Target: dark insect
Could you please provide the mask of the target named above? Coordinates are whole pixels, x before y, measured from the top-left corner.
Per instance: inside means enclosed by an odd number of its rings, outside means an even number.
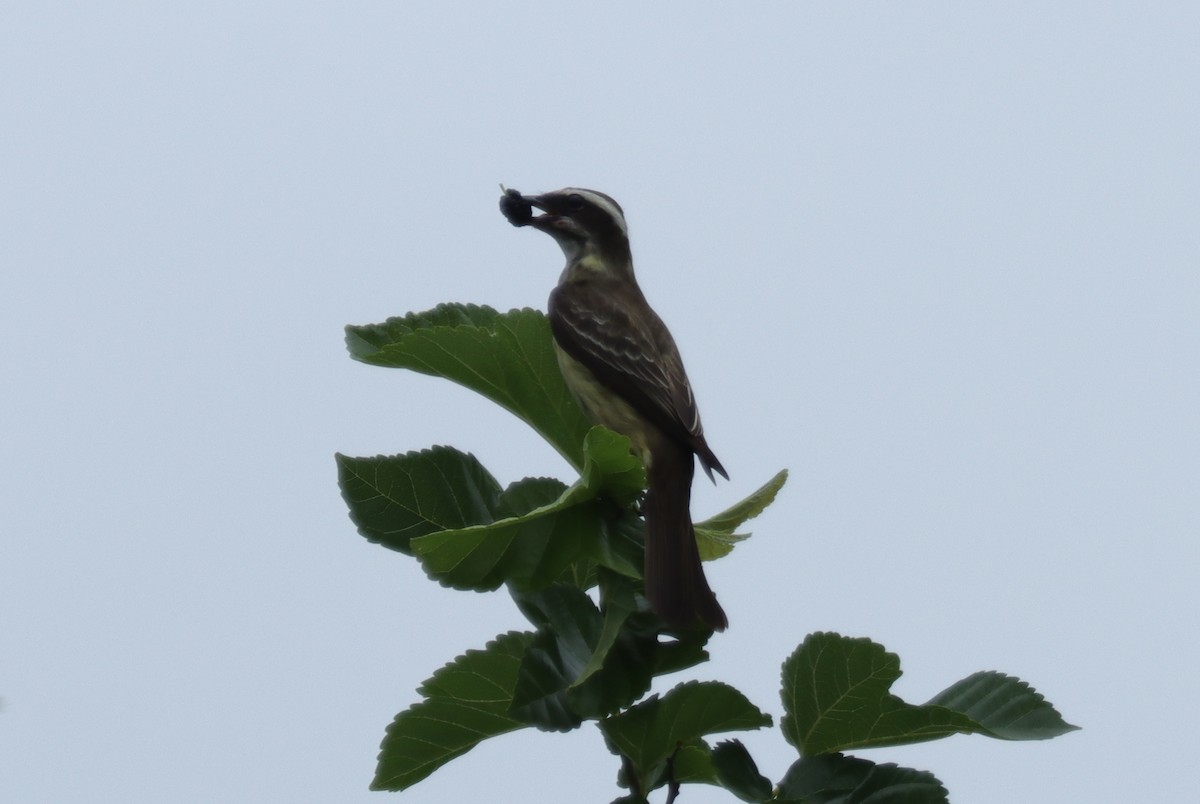
[[[507,188],[501,198],[499,204],[501,212],[513,226],[522,226],[528,224],[533,216],[531,204],[515,189]]]

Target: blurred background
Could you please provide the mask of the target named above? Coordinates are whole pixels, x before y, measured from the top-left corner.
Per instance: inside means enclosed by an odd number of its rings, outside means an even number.
[[[0,417],[0,800],[19,802],[381,801],[367,790],[384,728],[435,668],[524,621],[505,596],[455,593],[428,582],[416,563],[359,538],[337,493],[333,452],[367,456],[448,444],[475,453],[503,484],[531,474],[573,479],[565,463],[522,424],[482,399],[440,380],[352,363],[341,329],[449,301],[542,308],[562,265],[551,239],[507,225],[496,209],[500,182],[533,193],[575,184],[611,193],[627,211],[641,286],[680,342],[714,448],[733,481],[696,487],[694,515],[711,516],[787,466],[792,479],[747,542],[708,571],[733,626],[711,642],[712,662],[677,677],[727,680],[779,718],[779,664],[809,631],[873,637],[903,658],[897,694],[918,703],[975,670],[996,669],[1028,680],[1083,730],[1046,743],[1004,743],[975,737],[861,754],[935,772],[958,802],[1183,801],[1193,797],[1196,645],[1200,374],[1199,8],[1193,3],[758,4],[751,8],[602,4],[18,3],[0,9]],[[611,801],[618,767],[592,726],[564,736],[528,731],[491,740],[401,796],[404,801]],[[775,781],[796,756],[776,728],[740,736]],[[687,804],[732,800],[717,789],[686,788]]]

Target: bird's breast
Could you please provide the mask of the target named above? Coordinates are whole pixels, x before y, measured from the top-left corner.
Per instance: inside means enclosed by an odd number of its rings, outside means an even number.
[[[630,439],[632,451],[648,465],[649,459],[649,441],[653,436],[647,429],[653,427],[628,403],[601,383],[588,368],[568,354],[556,342],[555,350],[560,370],[569,389],[586,414],[594,423],[601,424]]]

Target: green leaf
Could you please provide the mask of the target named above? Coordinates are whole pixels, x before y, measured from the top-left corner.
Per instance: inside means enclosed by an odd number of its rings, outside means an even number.
[[[642,790],[650,791],[667,786],[673,781],[679,784],[706,784],[719,786],[711,759],[712,750],[704,740],[696,740],[691,743],[680,745],[667,761],[659,764],[648,774],[633,780]],[[631,780],[628,774],[633,768],[627,761],[623,761],[621,770],[618,774],[618,785],[626,788],[630,786]]]
[[[648,690],[662,650],[654,628],[630,624],[628,615],[619,618],[622,626],[611,639],[608,633],[610,625],[583,591],[566,584],[557,584],[537,592],[515,594],[520,608],[539,629],[537,637],[523,659],[512,712],[516,717],[544,729],[564,730],[576,727],[585,719],[602,717],[630,705]]]
[[[702,522],[696,523],[695,527],[699,549],[703,560],[710,560],[721,557],[729,553],[737,543],[748,538],[750,534],[736,534],[736,529],[746,522],[762,513],[773,501],[786,482],[788,474],[787,470],[782,470],[760,488],[744,499],[728,509]]]
[[[941,708],[925,711],[910,706],[887,692],[900,674],[899,657],[866,638],[852,639],[829,633],[816,633],[809,635],[784,664],[782,693],[785,713],[781,726],[786,739],[806,755],[839,751],[847,748],[883,745],[932,739],[969,729],[971,725],[969,718]]]
[[[566,694],[573,709],[588,719],[595,719],[612,714],[631,705],[649,691],[663,649],[653,631],[644,631],[626,627],[605,654],[601,669],[584,679],[580,673],[570,684]]]
[[[553,503],[561,497],[567,488],[563,482],[555,478],[533,478],[527,477],[510,485],[500,494],[494,507],[496,520],[525,516],[538,509]]]
[[[578,469],[583,469],[583,439],[590,426],[562,380],[548,323],[543,313],[528,309],[514,310],[501,314],[490,307],[445,303],[432,310],[389,319],[381,324],[346,327],[346,344],[353,358],[374,365],[403,368],[444,378],[474,390],[512,412],[535,429]]]
[[[783,665],[783,702],[786,713],[781,725],[786,739],[806,756],[850,749],[913,743],[941,738],[956,733],[978,733],[1008,739],[1040,739],[1072,730],[1045,701],[1024,683],[999,674],[986,674],[984,679],[972,677],[949,688],[928,705],[910,705],[888,691],[900,674],[899,658],[868,638],[852,639],[828,632],[810,634]],[[991,723],[980,722],[967,713],[944,704],[956,702],[986,713]],[[1055,718],[1062,725],[1054,732]]]
[[[603,572],[600,579],[601,599],[603,614],[603,624],[593,652],[588,662],[571,685],[577,687],[600,670],[630,617],[638,612],[635,591],[630,580],[610,572]]]
[[[994,671],[981,671],[961,680],[934,697],[928,703],[964,713],[981,726],[989,736],[1009,740],[1038,740],[1056,737],[1080,728],[1066,722],[1046,699],[1023,680]]]
[[[608,664],[616,662],[618,667],[641,667],[648,661],[651,676],[665,675],[695,666],[710,658],[704,647],[713,633],[704,629],[689,629],[673,635],[673,639],[664,639],[663,623],[650,610],[641,592],[641,585],[636,581],[606,568],[599,568],[596,574],[599,581],[603,626],[588,664],[571,684],[571,688],[579,687]]]
[[[539,629],[537,637],[524,656],[514,697],[512,714],[543,729],[566,730],[579,726],[583,716],[575,711],[566,696],[566,690],[581,674],[589,662],[602,627],[602,618],[596,607],[582,590],[561,583],[537,592],[514,595],[522,611]]]
[[[712,633],[704,629],[691,629],[693,630],[678,633],[673,641],[667,641],[660,643],[658,662],[654,670],[656,676],[669,674],[693,667],[708,660],[709,655],[704,648]]]
[[[473,456],[448,447],[434,448],[402,455],[361,458],[336,455],[339,486],[359,532],[369,540],[410,555],[410,540],[432,532],[490,522],[500,494],[499,484]]]
[[[533,634],[513,632],[499,636],[482,650],[469,651],[438,671],[419,688],[425,700],[400,713],[389,727],[381,747],[376,774],[371,786],[375,790],[402,790],[412,786],[452,759],[467,752],[484,739],[520,728],[525,725],[508,714],[516,684],[521,658],[533,638]]]
[[[631,443],[629,439],[603,426],[597,426],[588,431],[584,444],[585,465],[581,475],[580,489],[588,498],[603,496],[619,506],[628,507],[634,503],[646,486],[646,474],[641,459],[631,453]]]
[[[776,804],[948,804],[948,794],[938,779],[928,772],[899,767],[893,764],[877,765],[865,760],[833,754],[803,758],[792,764],[779,786]]]
[[[749,730],[771,725],[771,717],[763,713],[734,688],[721,682],[687,682],[673,688],[661,698],[654,696],[617,715],[602,720],[599,725],[609,743],[622,755],[628,758],[643,776],[665,760],[679,747],[693,742],[708,734],[739,730]]]
[[[704,740],[699,740],[694,743],[682,746],[675,754],[672,761],[671,776],[681,784],[700,783],[716,785],[720,784],[713,763],[713,751]],[[668,780],[664,777],[656,783],[660,785]]]
[[[712,751],[711,761],[719,784],[742,800],[750,802],[765,802],[771,800],[773,789],[771,782],[759,772],[756,764],[742,743],[736,739],[719,743]]]
[[[571,564],[595,552],[594,546],[604,535],[604,522],[597,502],[589,500],[578,504],[563,503],[565,492],[559,499],[519,516],[514,516],[489,524],[436,532],[412,540],[410,547],[429,575],[445,585],[460,589],[493,590],[506,582],[518,589],[534,589],[541,588],[559,579]]]
[[[604,538],[593,543],[589,556],[597,565],[611,570],[627,578],[641,580],[643,573],[645,525],[642,518],[631,511],[601,505],[600,512],[604,519]]]
[[[507,582],[520,592],[540,589],[556,581],[580,561],[593,561],[625,574],[641,574],[641,520],[628,511],[614,504],[614,499],[627,503],[640,491],[644,476],[640,461],[628,453],[628,439],[597,426],[585,438],[584,477],[570,488],[548,479],[527,479],[509,487],[491,506],[504,519],[428,533],[410,541],[411,549],[431,577],[446,585],[459,589],[492,590]]]

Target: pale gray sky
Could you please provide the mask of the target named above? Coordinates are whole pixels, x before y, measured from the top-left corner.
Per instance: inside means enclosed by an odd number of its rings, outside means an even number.
[[[695,514],[710,515],[788,466],[792,480],[746,544],[708,571],[733,626],[710,644],[714,661],[680,677],[726,679],[778,717],[779,663],[810,630],[874,637],[903,658],[898,694],[920,702],[973,670],[999,669],[1030,681],[1084,730],[1043,744],[964,738],[861,755],[934,771],[960,803],[1188,801],[1200,699],[1195,679],[1200,459],[1200,110],[1200,11],[1195,3],[997,3],[777,4],[715,10],[672,4],[312,4],[236,2],[178,8],[146,3],[8,3],[0,13],[0,346],[5,383],[0,466],[0,800],[18,802],[365,802],[382,731],[434,668],[523,621],[506,597],[454,593],[427,581],[416,563],[359,538],[336,490],[333,451],[370,456],[447,443],[475,453],[503,483],[538,473],[572,479],[565,464],[518,421],[454,385],[350,362],[340,328],[451,301],[542,307],[562,260],[549,238],[507,225],[496,210],[499,181],[531,193],[573,184],[608,191],[627,210],[641,284],[680,342],[713,445],[733,481],[697,487]],[[611,801],[617,765],[592,726],[566,736],[528,732],[492,740],[403,795],[402,801]],[[742,736],[766,774],[777,780],[795,756],[777,729]],[[729,802],[719,790],[687,789],[681,803]]]

